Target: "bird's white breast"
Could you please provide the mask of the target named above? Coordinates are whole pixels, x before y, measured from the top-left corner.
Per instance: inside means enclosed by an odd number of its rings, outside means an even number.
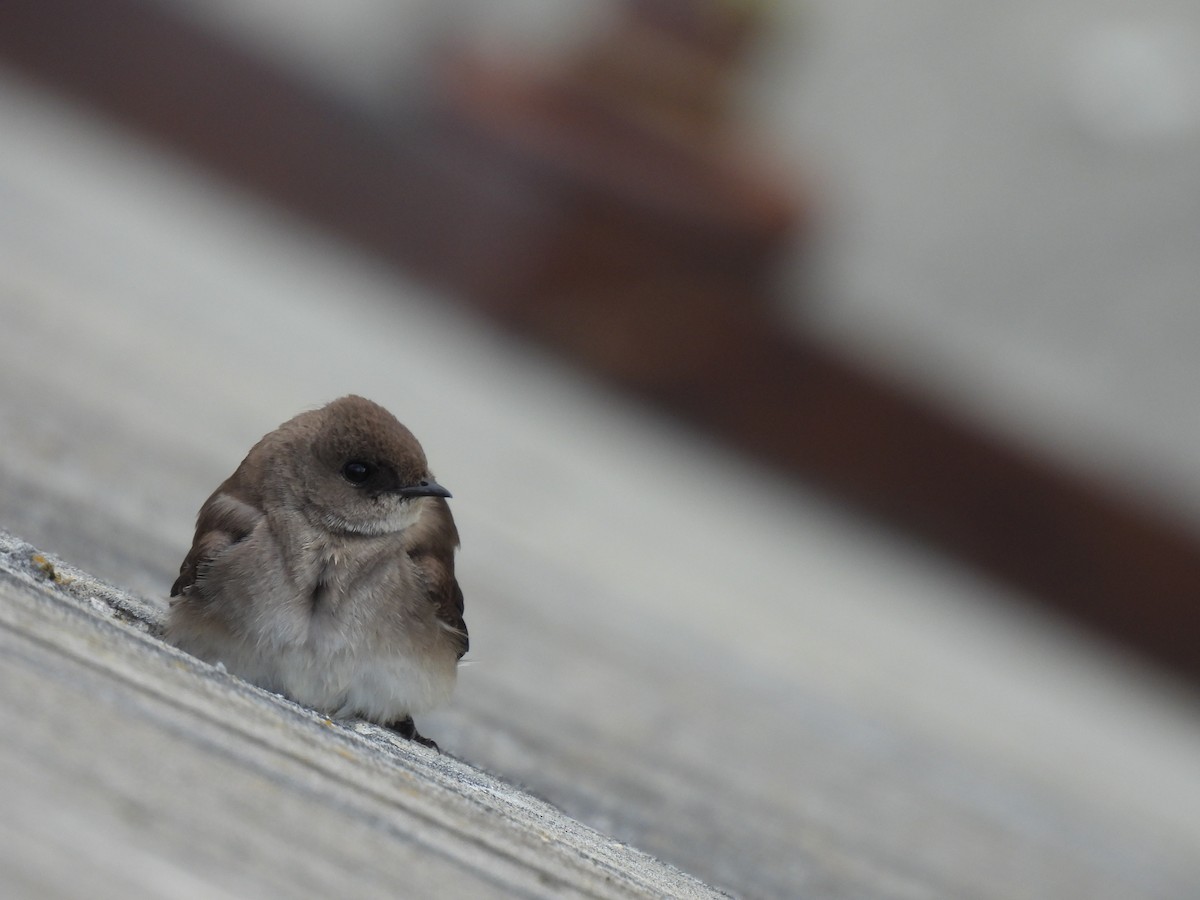
[[[241,641],[212,644],[184,641],[183,648],[212,663],[223,664],[228,671],[269,690],[286,695],[297,702],[334,717],[357,715],[386,724],[430,710],[448,700],[456,682],[457,654],[451,649],[438,647],[415,653],[413,648],[394,648],[385,653],[348,647],[332,652],[311,643],[295,644],[268,650]]]
[[[171,638],[178,646],[253,683],[333,716],[358,715],[387,724],[433,708],[449,699],[455,683],[458,657],[456,640],[442,626],[404,549],[381,542],[372,553],[356,541],[349,548],[342,540],[325,540],[308,544],[302,557],[307,561],[293,582],[280,581],[255,596],[252,603],[230,604],[243,613],[239,626],[230,632],[177,626]]]
[[[341,653],[325,656],[313,653],[310,648],[302,646],[288,649],[280,653],[275,663],[275,675],[282,691],[299,702],[336,716],[360,715],[375,721],[392,722],[427,711],[447,701],[451,694],[456,680],[457,660],[453,653],[426,654],[421,658],[406,654]]]

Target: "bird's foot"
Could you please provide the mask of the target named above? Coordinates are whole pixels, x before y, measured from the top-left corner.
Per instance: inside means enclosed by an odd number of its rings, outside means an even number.
[[[403,737],[407,739],[432,749],[440,753],[440,749],[436,742],[431,739],[425,737],[418,732],[412,717],[408,717],[403,720],[391,724],[389,727]]]

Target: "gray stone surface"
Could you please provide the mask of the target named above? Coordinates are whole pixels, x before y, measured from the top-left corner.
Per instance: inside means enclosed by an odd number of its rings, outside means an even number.
[[[0,531],[0,681],[5,685],[0,776],[6,803],[0,830],[0,886],[5,896],[176,897],[260,896],[315,897],[647,896],[715,897],[720,895],[676,870],[573,821],[551,806],[473,767],[408,742],[368,723],[333,722],[237,679],[161,643],[161,606],[144,603]]]
[[[654,888],[647,872],[681,877],[594,835],[605,856],[581,843],[587,827],[642,849],[718,887],[752,897],[1185,898],[1200,880],[1200,709],[1194,696],[1027,609],[1015,598],[665,423],[463,315],[394,274],[27,85],[0,79],[0,526],[135,596],[151,617],[160,614],[200,503],[260,435],[299,410],[353,390],[386,404],[421,437],[439,479],[453,490],[473,647],[451,708],[419,723],[465,766],[322,720],[177,655],[74,594],[7,574],[2,589],[3,797],[1,860],[8,895],[91,896],[111,879],[112,893],[256,896],[290,888],[327,893],[344,878],[362,878],[363,894],[401,892],[392,873],[423,880],[458,872],[463,891],[553,893],[567,880],[582,893]],[[276,824],[245,840],[240,821]],[[470,765],[528,791],[513,792]],[[201,848],[185,865],[182,846]]]

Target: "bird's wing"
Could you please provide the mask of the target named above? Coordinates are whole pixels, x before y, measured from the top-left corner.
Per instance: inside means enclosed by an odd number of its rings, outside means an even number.
[[[434,603],[439,620],[459,639],[459,658],[469,650],[468,630],[464,618],[464,597],[454,573],[454,553],[459,543],[457,530],[448,506],[442,498],[428,498],[429,507],[416,524],[405,532],[405,550],[423,575],[430,598]]]
[[[258,499],[243,490],[236,474],[215,491],[200,509],[192,547],[181,565],[179,576],[172,586],[171,595],[187,597],[194,592],[203,574],[220,555],[250,535],[263,516]]]

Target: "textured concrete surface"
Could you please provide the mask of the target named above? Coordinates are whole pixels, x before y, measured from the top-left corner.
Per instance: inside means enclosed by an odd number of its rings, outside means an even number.
[[[5,741],[0,746],[0,779],[5,787],[0,885],[5,896],[51,897],[276,896],[299,897],[663,896],[712,897],[719,895],[686,875],[583,826],[514,787],[447,756],[420,748],[366,723],[336,723],[247,684],[161,643],[161,608],[123,593],[0,531],[0,668],[3,672]]]
[[[1200,710],[1194,697],[1026,609],[1013,598],[699,441],[496,334],[387,271],[50,97],[0,77],[0,526],[161,610],[201,502],[260,435],[297,411],[353,390],[385,403],[422,438],[438,478],[454,491],[472,647],[454,704],[420,724],[455,757],[527,790],[587,827],[637,847],[711,884],[747,897],[1187,897],[1200,879]],[[608,881],[609,857],[593,858],[553,810],[506,788],[474,819],[485,775],[321,720],[178,656],[79,597],[4,576],[4,794],[21,800],[0,844],[20,857],[12,893],[88,896],[100,875],[169,896],[265,893],[294,866],[315,893],[348,877],[377,878],[363,893],[397,889],[387,862],[360,873],[372,852],[393,853],[413,880],[459,871],[466,888],[552,892],[569,879],[582,892],[654,889],[641,868],[680,877],[593,835],[631,867]],[[243,817],[282,829],[245,842],[229,822]],[[188,865],[179,861],[188,842],[204,848]]]

